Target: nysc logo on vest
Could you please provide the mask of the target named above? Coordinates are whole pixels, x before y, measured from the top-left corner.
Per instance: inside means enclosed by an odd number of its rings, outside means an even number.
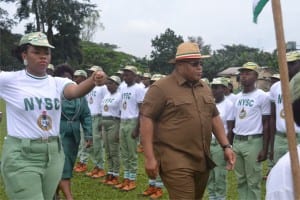
[[[238,106],[240,106],[253,107],[254,105],[254,100],[252,99],[240,99],[238,102]]]
[[[60,107],[60,99],[56,98],[52,99],[50,98],[44,98],[33,97],[29,98],[25,98],[24,101],[25,110],[27,111],[31,110],[30,111],[37,109],[42,110],[42,109],[51,110],[58,110]]]
[[[129,100],[131,97],[131,93],[130,92],[128,93],[123,93],[122,95],[122,99],[125,100]]]

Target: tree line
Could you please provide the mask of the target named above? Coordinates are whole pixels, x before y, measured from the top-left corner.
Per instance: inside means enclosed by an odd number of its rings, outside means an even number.
[[[176,52],[176,47],[184,40],[183,36],[179,35],[169,28],[151,40],[152,50],[149,58],[147,57],[139,58],[133,55],[118,51],[118,46],[114,44],[102,43],[97,43],[90,41],[98,28],[104,29],[104,25],[100,21],[100,11],[95,4],[91,4],[89,0],[70,0],[66,1],[56,0],[0,0],[0,2],[13,3],[18,7],[14,19],[10,18],[5,8],[0,8],[0,52],[0,70],[14,70],[21,69],[22,65],[11,55],[11,51],[18,43],[22,35],[12,33],[11,28],[21,21],[26,20],[25,33],[36,31],[41,31],[47,34],[49,41],[56,47],[52,54],[52,63],[55,65],[61,63],[69,63],[76,69],[86,69],[93,65],[101,65],[107,73],[111,74],[126,65],[135,65],[142,71],[156,73],[169,74],[172,70],[174,66],[167,61],[173,58]],[[205,43],[201,36],[188,36],[187,41],[196,42],[201,49],[202,54],[210,54],[211,58],[204,60],[204,65],[203,72],[205,77],[212,79],[219,72],[229,67],[235,67],[240,66],[244,63],[250,61],[256,62],[261,66],[267,66],[273,69],[274,72],[278,71],[277,54],[276,49],[271,53],[259,49],[246,46],[241,44],[225,45],[220,49],[216,50],[212,50],[210,45]],[[34,20],[30,22],[30,16],[34,16]]]

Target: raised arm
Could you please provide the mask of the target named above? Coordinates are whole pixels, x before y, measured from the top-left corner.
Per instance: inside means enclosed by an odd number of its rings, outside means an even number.
[[[96,71],[87,79],[79,84],[79,85],[74,84],[70,84],[65,87],[64,92],[64,97],[67,99],[72,99],[84,96],[85,95],[92,90],[95,86],[104,85],[106,80],[106,74],[102,71]]]

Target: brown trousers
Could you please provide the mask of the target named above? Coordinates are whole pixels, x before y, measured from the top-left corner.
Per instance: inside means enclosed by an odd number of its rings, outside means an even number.
[[[182,169],[178,169],[169,171],[165,171],[161,170],[160,173],[161,178],[169,194],[169,198],[173,200],[177,200],[182,199],[182,200],[193,199],[202,199],[208,180],[209,176],[209,171],[203,172],[195,171],[191,169],[187,169],[183,168]]]

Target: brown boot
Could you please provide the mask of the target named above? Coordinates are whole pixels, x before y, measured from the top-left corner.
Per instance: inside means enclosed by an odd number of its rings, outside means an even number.
[[[103,177],[107,174],[106,173],[103,169],[98,168],[97,172],[96,172],[90,177],[94,178],[98,178]]]
[[[116,185],[120,184],[119,179],[119,177],[117,176],[113,176],[112,180],[109,181],[105,184],[110,185]]]
[[[163,196],[163,192],[162,188],[156,188],[155,194],[154,192],[151,196],[150,194],[150,199],[157,199]]]
[[[86,172],[86,176],[92,177],[93,178],[97,178],[104,177],[106,174],[104,170],[99,168],[100,167],[95,166],[93,170],[87,173]]]
[[[135,180],[130,180],[128,184],[122,188],[120,189],[123,191],[130,191],[136,188],[136,184]]]
[[[107,174],[105,178],[106,179],[101,180],[100,182],[104,184],[109,184],[107,183],[113,179],[113,175],[111,174]]]
[[[137,147],[137,151],[138,153],[142,153],[144,150],[142,145],[140,143]]]
[[[144,196],[149,196],[155,193],[156,191],[156,187],[151,185],[149,185],[147,189],[141,194]]]
[[[74,169],[75,172],[83,172],[87,171],[87,165],[84,163],[78,162],[73,169]]]
[[[98,169],[98,167],[94,167],[92,171],[86,173],[85,175],[90,177],[94,174],[97,173]]]
[[[118,189],[122,189],[124,187],[128,185],[129,181],[129,179],[124,179],[123,182],[116,185],[114,185],[114,188]]]

